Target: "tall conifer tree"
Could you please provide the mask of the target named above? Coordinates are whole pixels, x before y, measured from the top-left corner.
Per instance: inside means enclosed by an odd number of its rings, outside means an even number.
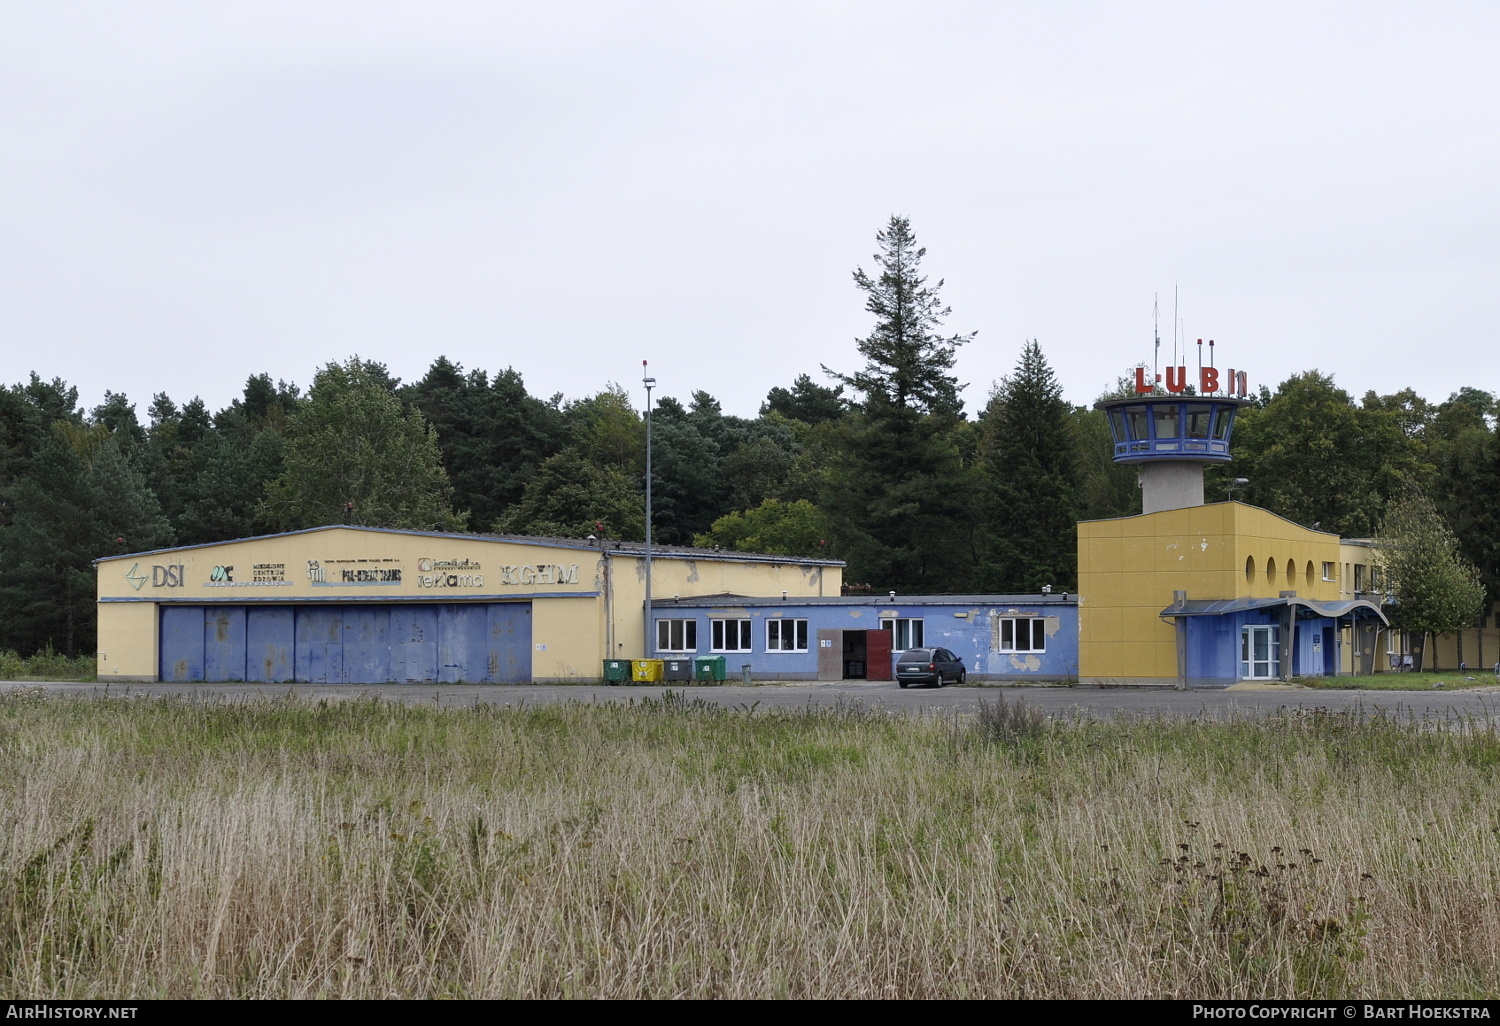
[[[919,270],[925,250],[917,246],[908,219],[896,215],[878,235],[877,276],[857,268],[853,277],[877,323],[870,334],[856,343],[867,365],[850,375],[824,370],[859,394],[855,415],[841,425],[840,454],[822,497],[837,542],[836,554],[850,562],[848,577],[884,588],[938,592],[964,590],[971,582],[976,556],[973,509],[974,475],[963,456],[966,432],[957,378],[952,373],[957,349],[975,334],[944,336],[939,329],[951,310],[940,302],[941,281],[932,286]]]
[[[1060,590],[1076,587],[1076,523],[1079,483],[1077,432],[1071,409],[1036,340],[1026,342],[1014,374],[998,381],[983,417],[980,449],[985,478],[983,507],[987,540],[980,584],[987,591],[1031,593],[1048,584]]]

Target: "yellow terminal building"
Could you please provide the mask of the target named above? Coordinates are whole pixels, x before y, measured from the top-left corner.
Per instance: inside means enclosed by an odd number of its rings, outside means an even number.
[[[1362,585],[1368,579],[1368,545],[1297,525],[1267,511],[1238,502],[1203,503],[1203,470],[1213,462],[1228,462],[1237,398],[1150,394],[1098,404],[1109,417],[1117,462],[1140,468],[1143,514],[1078,524],[1079,617],[1079,679],[1084,683],[1189,687],[1224,686],[1241,681],[1373,671],[1388,628],[1377,594],[1341,590],[1353,566]]]

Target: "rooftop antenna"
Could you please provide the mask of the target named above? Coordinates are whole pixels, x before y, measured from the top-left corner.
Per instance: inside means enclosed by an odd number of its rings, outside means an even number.
[[[1180,321],[1178,295],[1178,284],[1174,281],[1174,332],[1173,341],[1174,347],[1173,352],[1174,366],[1177,360],[1179,331]]]
[[[1153,365],[1153,382],[1159,379],[1160,372],[1159,363],[1160,338],[1159,327],[1159,293],[1154,295],[1153,314],[1155,343]]]

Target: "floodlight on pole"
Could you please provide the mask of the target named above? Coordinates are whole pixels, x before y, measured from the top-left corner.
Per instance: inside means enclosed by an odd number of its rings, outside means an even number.
[[[645,577],[643,658],[651,658],[653,654],[652,634],[653,628],[651,603],[652,599],[652,489],[651,393],[657,381],[647,373],[647,361],[643,360],[643,382],[646,392],[646,408],[645,413],[646,435],[645,516],[645,539],[644,562]]]

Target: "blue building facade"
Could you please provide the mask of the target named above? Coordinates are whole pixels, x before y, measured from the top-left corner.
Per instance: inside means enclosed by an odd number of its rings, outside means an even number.
[[[1228,686],[1240,680],[1271,680],[1293,677],[1333,676],[1339,671],[1345,639],[1373,633],[1384,621],[1378,605],[1370,600],[1322,601],[1286,596],[1279,598],[1241,598],[1229,600],[1182,600],[1163,610],[1162,617],[1177,622],[1188,686]]]
[[[1078,673],[1078,622],[1076,598],[1070,595],[863,597],[797,598],[789,599],[721,595],[652,601],[654,658],[723,656],[732,676],[748,665],[755,680],[894,680],[893,663],[901,651],[922,647],[944,647],[963,659],[970,680],[1076,681]]]

